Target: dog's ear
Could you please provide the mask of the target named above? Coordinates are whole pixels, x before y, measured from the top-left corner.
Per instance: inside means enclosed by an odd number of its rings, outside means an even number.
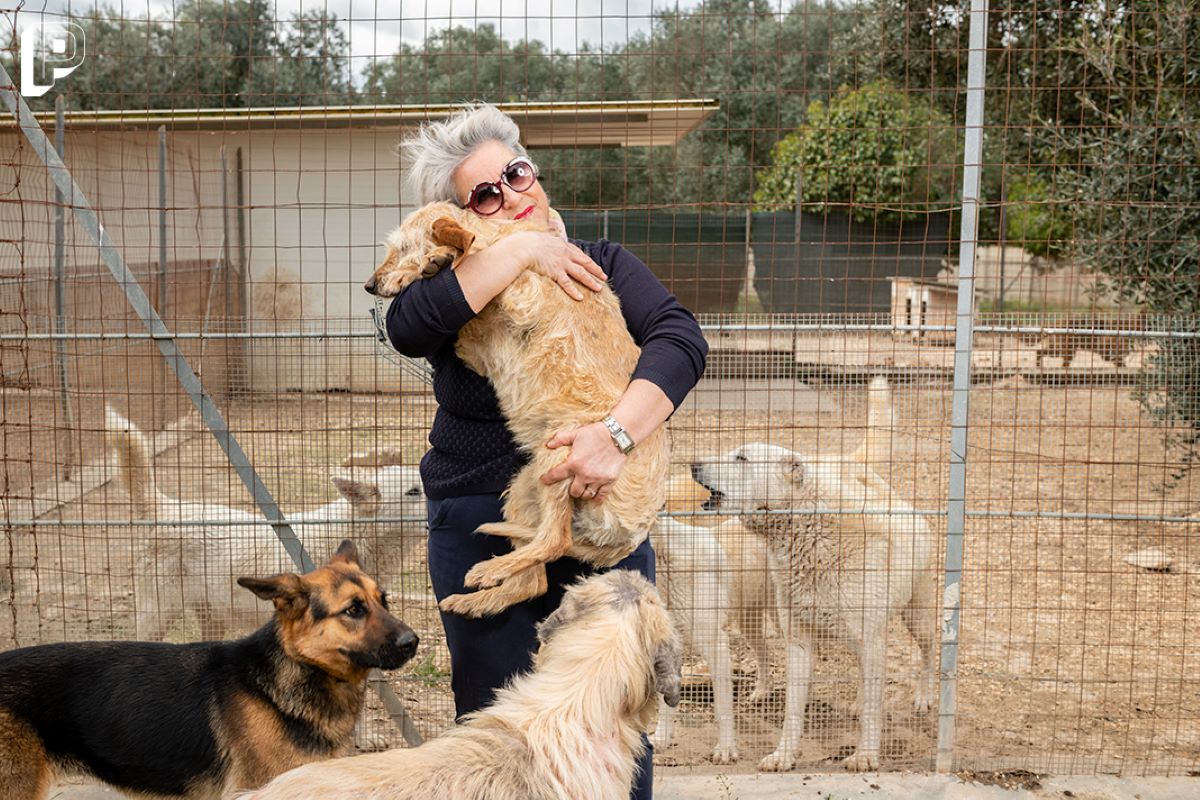
[[[656,649],[654,657],[654,678],[655,690],[661,695],[668,706],[675,707],[679,704],[681,697],[681,668],[682,654],[677,642],[670,640],[660,643]]]
[[[300,577],[291,573],[285,573],[267,578],[241,577],[236,580],[239,585],[250,590],[260,598],[272,601],[276,609],[286,615],[297,617],[308,607],[308,591]]]
[[[355,514],[359,516],[372,516],[377,515],[382,504],[382,495],[377,481],[368,481],[357,479],[349,474],[335,474],[331,476],[331,481],[341,496],[349,502]]]
[[[345,563],[361,569],[361,563],[358,550],[355,544],[350,539],[345,539],[341,543],[330,559],[330,563]]]
[[[539,643],[544,644],[560,628],[579,615],[575,604],[567,596],[557,609],[536,625],[536,632]]]
[[[440,217],[432,223],[433,238],[436,244],[451,247],[466,253],[475,240],[475,235],[461,226],[457,221],[446,217]]]

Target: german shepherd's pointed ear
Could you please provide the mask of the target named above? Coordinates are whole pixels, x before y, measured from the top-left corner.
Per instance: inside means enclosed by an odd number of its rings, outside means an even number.
[[[277,610],[289,616],[299,616],[308,606],[308,591],[300,577],[292,573],[286,573],[267,578],[241,577],[236,580],[239,585],[250,590],[260,598],[272,601]]]
[[[466,253],[475,240],[475,234],[468,231],[451,218],[441,217],[432,223],[433,240],[439,245],[448,246]]]
[[[341,543],[330,559],[330,563],[346,563],[361,569],[361,563],[356,545],[350,539],[345,539]]]

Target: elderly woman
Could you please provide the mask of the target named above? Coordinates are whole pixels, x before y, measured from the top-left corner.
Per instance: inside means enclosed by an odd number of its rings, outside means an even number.
[[[463,578],[474,564],[511,550],[510,540],[474,533],[481,524],[502,520],[501,493],[526,459],[509,434],[492,386],[455,357],[456,333],[516,278],[532,259],[553,264],[561,289],[577,301],[609,280],[642,356],[625,392],[605,419],[558,433],[546,447],[571,446],[570,457],[541,478],[547,483],[568,480],[572,497],[605,499],[631,448],[666,421],[702,376],[708,347],[692,314],[682,307],[639,259],[615,243],[571,241],[564,234],[521,232],[504,238],[429,279],[411,284],[390,306],[386,323],[392,344],[404,355],[427,358],[434,367],[434,393],[439,405],[429,437],[431,448],[420,463],[428,505],[428,566],[437,599],[466,591]],[[552,226],[557,220],[513,120],[490,105],[471,106],[442,122],[427,125],[403,145],[411,165],[407,177],[423,203],[446,200],[493,219],[537,219]],[[529,668],[537,643],[535,625],[560,604],[565,586],[595,569],[571,558],[548,564],[549,591],[493,617],[477,619],[441,614],[451,658],[453,692],[459,717],[484,706],[512,675]],[[648,541],[614,568],[636,569],[653,582],[655,566],[652,544]],[[633,798],[651,798],[651,755],[648,749]]]

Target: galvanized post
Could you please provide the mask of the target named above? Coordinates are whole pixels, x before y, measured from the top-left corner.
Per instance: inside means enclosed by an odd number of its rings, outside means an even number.
[[[962,209],[955,345],[944,586],[942,606],[939,717],[936,769],[942,772],[953,770],[956,726],[956,699],[962,575],[966,508],[966,466],[968,435],[968,419],[973,337],[974,277],[982,154],[984,92],[986,66],[987,0],[972,0],[970,15]]]
[[[62,424],[68,432],[65,443],[63,480],[70,481],[73,464],[75,460],[73,432],[75,428],[69,396],[69,384],[66,349],[65,268],[65,198],[61,190],[56,187],[55,192],[56,202],[54,224],[55,243],[54,250],[55,277],[54,284],[55,306],[55,331],[58,336],[55,346],[62,418]],[[64,98],[60,95],[56,98],[55,107],[56,116],[55,145],[56,151],[61,159],[65,151],[64,124]]]
[[[165,126],[160,126],[158,130],[159,160],[159,218],[158,237],[159,241],[158,286],[158,313],[161,318],[167,315],[167,231],[166,211],[167,205],[166,162],[166,133]],[[156,410],[158,424],[166,424],[166,369],[159,367],[158,372],[158,382]]]

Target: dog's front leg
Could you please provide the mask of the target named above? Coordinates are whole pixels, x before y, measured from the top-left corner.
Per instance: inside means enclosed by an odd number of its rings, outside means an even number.
[[[774,772],[786,771],[793,768],[804,732],[805,712],[812,667],[812,640],[806,632],[788,642],[786,664],[786,693],[784,722],[777,750],[760,761],[760,770]]]
[[[845,766],[850,771],[873,771],[879,768],[886,656],[886,614],[876,614],[883,619],[870,619],[864,629],[862,639],[858,644],[862,676],[861,696],[862,700],[861,727],[859,741],[856,751],[845,760]]]

